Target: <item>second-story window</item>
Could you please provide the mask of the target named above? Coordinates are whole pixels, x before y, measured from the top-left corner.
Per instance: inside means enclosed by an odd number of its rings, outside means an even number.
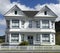
[[[52,29],[55,28],[54,25],[54,21],[50,22],[52,23],[51,26],[52,24]]]
[[[19,28],[19,20],[12,20],[12,28]]]
[[[40,21],[36,21],[36,28],[40,28]]]
[[[29,28],[32,28],[32,20],[29,20]]]
[[[49,20],[42,20],[42,28],[44,29],[48,29],[49,27]]]

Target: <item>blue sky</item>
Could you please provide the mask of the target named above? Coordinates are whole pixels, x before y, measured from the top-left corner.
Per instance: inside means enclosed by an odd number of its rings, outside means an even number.
[[[38,4],[44,5],[42,4],[48,3],[48,4],[52,3],[56,4],[59,3],[58,0],[11,0],[11,2],[17,2],[17,1],[24,5],[34,8],[32,7],[36,6]]]
[[[4,17],[2,14],[4,14],[5,11],[7,11],[7,8],[9,10],[10,7],[9,5],[12,5],[13,4],[13,2],[16,2],[19,3],[22,9],[31,9],[31,8],[36,8],[36,9],[39,9],[40,8],[40,6],[43,6],[44,4],[48,4],[52,9],[54,11],[54,8],[56,13],[59,15],[60,15],[60,10],[57,11],[56,9],[58,9],[58,6],[60,8],[59,6],[60,6],[60,0],[0,0],[0,36],[1,36],[5,34],[6,25]],[[53,7],[55,7],[53,8]],[[55,9],[55,8],[57,8]],[[23,5],[23,6],[22,5]],[[59,19],[58,20],[59,20]]]

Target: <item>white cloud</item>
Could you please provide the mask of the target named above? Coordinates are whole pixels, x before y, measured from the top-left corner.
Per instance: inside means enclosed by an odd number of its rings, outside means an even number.
[[[17,3],[15,2],[11,3],[10,0],[0,0],[0,13],[3,14],[7,12],[10,8],[16,4],[23,10],[33,10],[33,8],[28,7],[25,5],[21,5],[21,3]],[[18,1],[17,0],[17,2],[18,2]]]
[[[34,8],[27,7],[26,5],[23,5],[20,3],[13,2],[11,5],[15,5],[15,4],[19,6],[21,10],[34,10]]]
[[[2,14],[7,11],[7,9],[10,7],[6,7],[10,4],[10,0],[0,0],[0,13],[2,13]]]
[[[5,19],[0,19],[0,36],[4,35],[5,33],[6,24]]]
[[[5,19],[0,19],[0,25],[5,26],[6,26],[6,22]]]

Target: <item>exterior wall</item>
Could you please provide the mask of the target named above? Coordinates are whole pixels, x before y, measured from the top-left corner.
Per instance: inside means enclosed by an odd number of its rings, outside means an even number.
[[[36,12],[38,12],[37,14],[32,17],[29,17],[28,15],[25,15],[25,13],[22,11],[20,10],[20,8],[16,5],[11,8],[12,9],[7,12],[4,16],[5,16],[6,22],[8,20],[10,21],[10,23],[7,22],[7,25],[9,25],[9,27],[8,26],[6,30],[5,42],[8,42],[11,45],[11,44],[17,45],[22,42],[22,34],[24,34],[24,41],[28,41],[27,37],[30,35],[32,35],[33,36],[33,44],[36,45],[38,44],[38,45],[55,45],[55,20],[57,16],[47,6],[45,6],[39,12],[37,11]],[[18,37],[18,40],[17,40],[18,42],[16,43],[16,42],[14,43],[14,42],[11,42],[11,39],[12,39],[12,35],[11,35],[12,33],[19,33],[19,35],[18,35],[19,37]],[[50,34],[49,36],[51,36],[49,37],[50,38],[50,42],[48,41],[49,43],[45,43],[42,41],[43,40],[43,35],[41,35],[47,33],[47,34]],[[11,26],[13,25],[12,20],[17,20],[17,19],[19,20],[19,25],[18,28],[15,28]],[[49,25],[47,28],[44,28],[42,27],[44,24],[42,24],[43,23],[42,20],[49,20],[49,24],[47,24],[47,25]],[[39,34],[40,37],[40,41],[36,41],[36,34]],[[40,28],[39,27],[38,28],[36,27],[36,21],[38,21],[39,20],[40,22],[39,22],[40,23]],[[32,20],[32,28],[27,27],[29,26],[29,20]],[[22,26],[22,20],[24,20],[25,22],[24,25]],[[44,13],[46,10],[47,14]],[[16,11],[16,10],[18,10]],[[17,12],[15,13],[15,12]],[[52,23],[54,23],[52,24]],[[28,12],[28,11],[27,11]],[[34,11],[35,12],[35,11]],[[52,21],[53,21],[53,22]],[[16,24],[16,23],[15,23]],[[10,24],[10,25],[9,24]],[[46,24],[45,24],[46,25]],[[14,37],[13,38],[14,38]],[[15,38],[16,38],[16,37]]]
[[[52,28],[52,22],[51,21],[55,21],[55,19],[54,18],[35,18],[35,19],[30,18],[28,19],[28,18],[21,18],[19,17],[19,18],[18,17],[17,18],[15,17],[15,19],[19,19],[19,28],[15,29],[12,28],[12,20],[14,17],[9,17],[9,18],[7,17],[7,19],[6,20],[10,20],[10,28],[6,29],[6,32],[9,33],[8,35],[9,36],[9,44],[12,45],[14,44],[14,45],[17,45],[22,42],[21,40],[22,38],[21,38],[22,34],[21,33],[24,33],[24,39],[25,41],[29,41],[27,40],[27,37],[30,34],[30,35],[33,35],[33,43],[34,45],[55,45],[55,23],[53,24],[53,28]],[[11,33],[15,32],[15,33],[18,32],[19,33],[19,42],[18,43],[11,43]],[[42,42],[42,35],[43,33],[50,33],[50,42],[49,43],[44,43]],[[36,28],[36,23],[34,21],[32,25],[33,25],[33,28],[28,28],[28,25],[29,25],[29,20],[33,20],[33,21],[40,20],[40,28]],[[49,28],[48,29],[44,29],[42,28],[42,20],[49,20]],[[39,33],[40,34],[40,41],[36,41],[36,33]],[[25,20],[24,28],[22,28],[22,26],[21,26],[21,20]],[[52,39],[54,39],[54,42],[52,42]],[[54,34],[52,38],[52,34]],[[54,38],[53,38],[54,37]]]
[[[21,29],[22,28],[21,24],[21,20],[25,20],[24,29],[28,28],[29,22],[29,20],[34,20],[33,21],[32,25],[34,29],[35,27],[36,29],[36,25],[35,21],[40,20],[40,29],[44,29],[42,27],[42,20],[49,20],[49,29],[52,29],[52,24],[51,26],[52,22],[50,21],[54,21],[54,22],[56,21],[53,19],[46,19],[48,18],[44,19],[46,18],[40,19],[36,19],[38,20],[34,19],[35,20],[32,19],[25,19],[21,18],[23,19],[19,19],[19,28]],[[13,19],[8,19],[6,20],[10,20],[10,28],[12,28],[12,20],[15,20]],[[55,29],[55,23],[54,24],[53,29]]]

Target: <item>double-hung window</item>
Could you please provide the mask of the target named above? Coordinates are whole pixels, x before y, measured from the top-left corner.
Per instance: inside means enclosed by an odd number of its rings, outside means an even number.
[[[42,42],[50,42],[50,34],[42,34]]]
[[[36,34],[36,41],[40,41],[40,34]]]
[[[19,20],[12,20],[12,28],[19,28]]]
[[[22,34],[21,39],[23,42],[24,40],[24,34]]]
[[[54,34],[52,34],[52,42],[54,42]]]
[[[54,26],[54,21],[52,21],[52,25],[51,23],[52,27],[52,29],[56,28]]]
[[[40,20],[38,21],[36,21],[36,28],[40,28]]]
[[[49,20],[42,20],[42,28],[45,29],[49,28]]]
[[[19,42],[19,33],[12,33],[11,36],[11,42]]]
[[[32,20],[29,20],[29,28],[32,28]]]
[[[21,25],[23,29],[24,27],[25,21],[23,20],[21,20]]]

